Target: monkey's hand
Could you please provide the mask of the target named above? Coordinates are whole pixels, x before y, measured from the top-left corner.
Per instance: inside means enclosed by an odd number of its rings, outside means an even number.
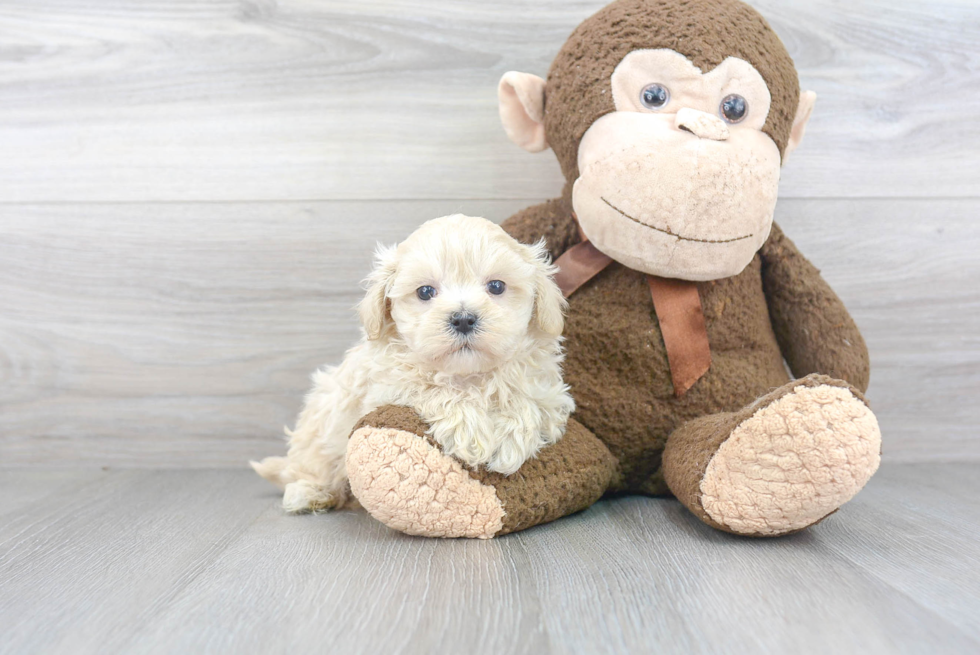
[[[804,257],[777,225],[773,224],[769,239],[761,250],[763,282],[773,328],[782,352],[794,376],[801,378],[812,373],[818,373],[845,380],[863,392],[867,389],[870,373],[869,357],[865,341],[843,303],[821,276],[817,268]]]
[[[618,462],[602,442],[574,419],[569,419],[565,435],[557,443],[547,446],[510,476],[464,466],[458,459],[445,454],[434,440],[426,436],[427,427],[412,408],[388,405],[380,408],[364,417],[353,430],[347,451],[347,471],[352,492],[369,513],[389,527],[409,534],[433,537],[491,538],[551,521],[588,507],[602,496],[618,476]]]

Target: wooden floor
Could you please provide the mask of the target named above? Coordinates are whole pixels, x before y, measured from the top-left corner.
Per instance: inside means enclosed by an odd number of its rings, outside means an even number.
[[[603,501],[579,515],[490,542],[412,538],[390,531],[361,511],[289,518],[280,511],[274,489],[245,470],[7,470],[0,473],[0,653],[220,652],[513,653],[620,652],[703,653],[978,653],[980,647],[980,467],[975,464],[890,464],[846,508],[806,533],[778,540],[747,540],[716,532],[699,523],[674,500],[635,497]]]

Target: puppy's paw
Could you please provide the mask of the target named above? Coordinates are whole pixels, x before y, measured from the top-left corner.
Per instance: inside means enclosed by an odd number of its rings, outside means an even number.
[[[307,480],[297,480],[286,485],[283,498],[283,508],[288,512],[293,514],[319,511],[339,508],[343,506],[346,500],[346,494],[342,491],[333,491]]]

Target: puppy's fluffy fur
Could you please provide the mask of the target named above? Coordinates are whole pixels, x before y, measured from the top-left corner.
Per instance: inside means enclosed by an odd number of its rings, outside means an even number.
[[[388,404],[411,406],[431,427],[430,433],[446,453],[472,465],[510,475],[541,448],[559,439],[574,405],[561,376],[561,337],[565,301],[551,277],[555,271],[542,244],[525,247],[486,219],[455,215],[428,221],[399,246],[378,249],[375,269],[367,279],[367,293],[358,307],[365,334],[359,343],[349,350],[340,366],[319,370],[313,377],[314,386],[289,438],[288,455],[250,463],[258,473],[284,489],[284,507],[291,513],[343,506],[349,499],[345,462],[348,437],[357,420],[377,407]],[[451,329],[452,315],[466,311],[477,319],[473,331],[465,335]],[[499,296],[489,292],[488,282],[501,280],[506,287]],[[429,301],[419,297],[419,288],[431,285],[436,293]]]

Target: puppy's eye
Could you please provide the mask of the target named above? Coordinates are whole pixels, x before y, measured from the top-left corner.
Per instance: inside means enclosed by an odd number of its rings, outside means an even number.
[[[494,280],[487,283],[487,288],[488,292],[494,295],[500,295],[505,291],[506,285],[503,281],[499,280]]]
[[[748,112],[748,104],[744,97],[736,94],[732,94],[723,99],[720,106],[720,112],[725,121],[731,124],[739,123],[744,119]]]
[[[641,91],[640,98],[641,102],[646,108],[654,110],[660,109],[668,103],[670,95],[668,90],[663,84],[655,83],[647,86]]]
[[[418,288],[416,292],[419,299],[427,301],[434,297],[437,293],[435,288],[431,286],[426,285]]]

